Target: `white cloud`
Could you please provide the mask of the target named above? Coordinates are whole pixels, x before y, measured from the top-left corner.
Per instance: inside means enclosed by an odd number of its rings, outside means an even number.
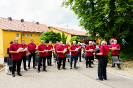
[[[34,21],[35,22],[39,22],[43,24],[45,24],[49,26],[62,27],[66,27],[68,24],[68,28],[76,30],[81,30],[82,28],[77,26],[79,26],[79,20],[77,20],[77,16],[74,14],[75,13],[68,8],[62,7],[61,6],[62,0],[0,0],[1,4],[0,5],[0,17],[5,17],[3,18],[12,17],[14,19],[21,20],[19,19],[24,19],[26,21],[30,21],[30,22]]]

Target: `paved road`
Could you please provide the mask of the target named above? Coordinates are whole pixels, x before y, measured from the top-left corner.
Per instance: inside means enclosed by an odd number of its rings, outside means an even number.
[[[95,80],[97,77],[97,66],[95,65],[92,66],[95,68],[85,68],[85,64],[83,67],[83,62],[81,62],[77,63],[77,67],[80,69],[69,69],[69,64],[67,61],[66,66],[67,70],[63,70],[63,69],[59,71],[56,67],[54,63],[53,66],[49,67],[47,67],[48,72],[43,72],[42,69],[40,73],[37,73],[37,70],[32,69],[32,68],[27,72],[23,70],[21,72],[23,76],[21,77],[16,75],[16,77],[14,78],[10,75],[6,75],[4,71],[2,72],[0,72],[0,88],[90,88],[88,87],[93,88],[133,88],[133,79],[123,77],[113,73],[107,71],[108,79],[107,81],[99,81]]]

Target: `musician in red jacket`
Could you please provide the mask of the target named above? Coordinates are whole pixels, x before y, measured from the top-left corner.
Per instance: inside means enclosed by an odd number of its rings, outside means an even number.
[[[47,62],[48,66],[52,66],[52,59],[51,61],[52,57],[52,54],[53,48],[51,40],[47,46],[48,52],[46,53],[47,57]]]
[[[45,42],[44,40],[41,40],[41,44],[38,46],[37,50],[39,54],[39,59],[38,70],[38,74],[40,72],[40,68],[42,60],[43,60],[43,71],[47,72],[45,64],[46,60],[46,59],[47,45],[46,47]]]
[[[20,74],[20,62],[21,56],[21,52],[18,51],[18,49],[22,47],[20,46],[22,45],[18,44],[18,38],[14,38],[14,43],[10,45],[9,52],[10,54],[11,52],[12,62],[13,60],[12,73],[12,77],[15,77],[15,74],[14,74],[16,63],[17,65],[17,72],[19,76],[23,76]]]
[[[35,54],[36,44],[34,44],[34,39],[31,39],[29,44],[27,45],[29,53],[30,53],[29,57],[28,68],[29,70],[30,68],[31,57],[33,56],[33,68],[35,68]]]

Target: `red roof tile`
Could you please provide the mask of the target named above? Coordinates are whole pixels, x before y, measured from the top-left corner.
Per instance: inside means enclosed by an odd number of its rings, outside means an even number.
[[[87,32],[75,30],[63,28],[50,26],[49,27],[62,31],[63,31],[70,34],[74,35],[85,36],[90,36],[90,33],[89,35],[85,35]]]
[[[42,24],[39,23],[39,25],[35,23],[33,24],[32,22],[24,21],[22,24],[21,20],[17,20],[13,19],[12,20],[11,22],[8,18],[4,18],[0,17],[0,28],[4,30],[20,31],[29,32],[45,32],[49,30],[51,30],[46,26],[48,25]]]

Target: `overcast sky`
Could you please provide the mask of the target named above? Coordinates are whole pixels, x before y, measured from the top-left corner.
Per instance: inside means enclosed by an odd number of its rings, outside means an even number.
[[[47,26],[51,26],[67,28],[76,30],[80,30],[83,28],[79,27],[79,20],[77,20],[77,16],[74,14],[75,13],[68,8],[62,7],[61,6],[62,0],[0,0],[0,17],[5,17],[3,18],[12,17],[14,19],[20,20],[21,19],[25,19],[23,20],[28,21],[32,22],[32,21],[41,23],[42,24],[46,24]],[[68,26],[68,27],[65,26],[69,25]],[[83,29],[82,31],[84,31]]]

